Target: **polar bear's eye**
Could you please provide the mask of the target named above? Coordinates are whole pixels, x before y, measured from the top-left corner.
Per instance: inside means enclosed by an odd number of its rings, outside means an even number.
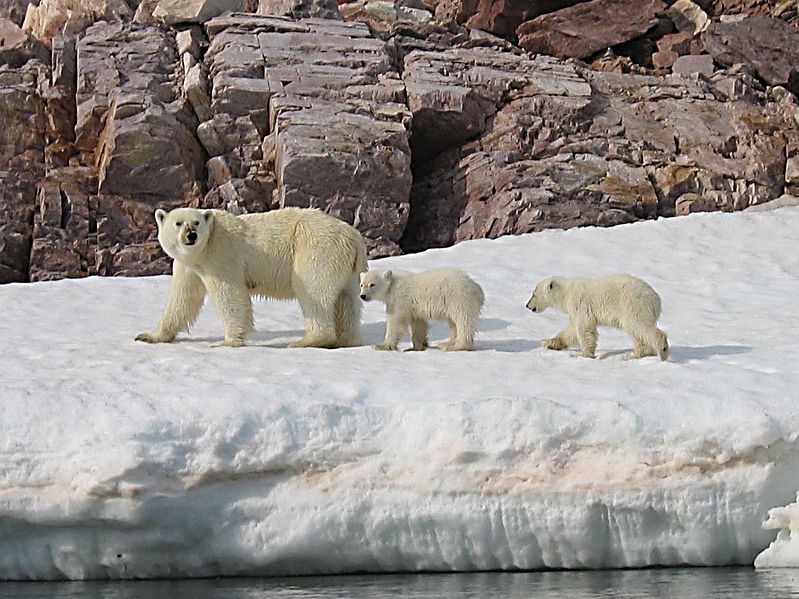
[[[178,221],[175,223],[177,227],[180,227],[184,224],[180,221]]]

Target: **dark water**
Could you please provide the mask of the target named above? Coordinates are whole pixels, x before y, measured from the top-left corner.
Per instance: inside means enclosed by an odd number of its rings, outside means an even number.
[[[200,599],[256,599],[265,598],[288,599],[332,598],[473,599],[621,599],[642,597],[671,599],[760,598],[799,597],[799,570],[756,571],[749,568],[686,568],[615,571],[414,575],[355,576],[262,579],[215,579],[168,581],[28,583],[0,583],[0,599],[166,599],[177,598]]]

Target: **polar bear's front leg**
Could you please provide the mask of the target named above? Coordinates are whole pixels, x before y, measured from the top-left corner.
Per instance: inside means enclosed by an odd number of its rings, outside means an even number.
[[[158,326],[154,332],[142,333],[137,336],[135,340],[150,343],[163,343],[173,341],[177,333],[191,326],[196,320],[202,307],[206,290],[204,285],[199,276],[176,260],[173,264],[173,277],[166,305]]]
[[[229,280],[213,278],[208,280],[206,285],[209,293],[223,321],[225,332],[224,346],[239,347],[244,345],[246,334],[254,329],[252,304],[250,295],[244,282],[239,283]]]
[[[374,346],[376,350],[392,351],[397,350],[399,342],[403,335],[407,332],[408,324],[406,320],[402,317],[394,315],[388,315],[387,322],[387,326],[385,338],[383,343]]]

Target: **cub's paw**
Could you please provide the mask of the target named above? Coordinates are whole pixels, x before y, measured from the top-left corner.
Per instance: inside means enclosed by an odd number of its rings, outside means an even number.
[[[396,351],[398,348],[396,344],[381,343],[374,346],[374,349],[381,351]]]
[[[171,342],[174,338],[169,338],[156,333],[152,333],[146,332],[147,333],[142,333],[136,336],[134,340],[153,344],[156,343],[167,343]]]
[[[225,339],[221,346],[224,347],[244,347],[245,343],[244,339],[234,338],[232,339]]]
[[[545,339],[540,342],[541,346],[547,349],[554,350],[558,351],[566,349],[566,345],[560,338],[556,337],[557,338]]]

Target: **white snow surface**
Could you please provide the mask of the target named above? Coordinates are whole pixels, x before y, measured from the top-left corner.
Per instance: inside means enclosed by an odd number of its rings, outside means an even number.
[[[369,572],[751,564],[775,534],[760,527],[769,509],[791,503],[799,486],[799,347],[796,325],[799,289],[799,207],[767,212],[699,215],[602,229],[576,229],[461,243],[454,247],[372,262],[373,266],[419,270],[448,266],[462,268],[483,285],[487,299],[474,352],[377,352],[369,346],[336,350],[286,348],[303,330],[296,302],[256,302],[256,331],[245,348],[220,348],[223,327],[208,301],[196,326],[172,345],[134,343],[135,334],[154,328],[168,292],[169,277],[70,280],[0,286],[0,579],[112,578]],[[671,359],[624,360],[633,345],[623,332],[602,328],[596,361],[538,346],[565,325],[567,317],[553,311],[532,315],[524,306],[535,283],[547,275],[596,276],[625,271],[645,279],[662,295]],[[365,306],[363,333],[370,346],[383,338],[385,317],[380,303]],[[446,338],[446,325],[432,329],[433,342]]]

